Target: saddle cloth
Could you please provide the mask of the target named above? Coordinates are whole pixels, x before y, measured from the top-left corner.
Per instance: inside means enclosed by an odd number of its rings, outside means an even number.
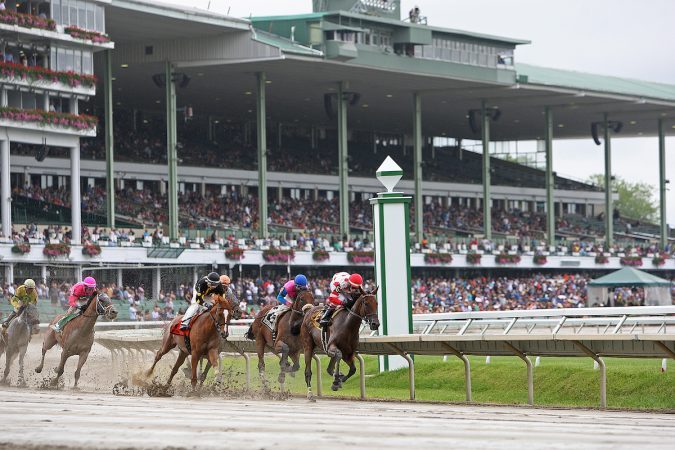
[[[196,319],[209,310],[203,310],[205,311],[198,312],[193,316],[187,329],[182,331],[181,326],[182,320],[178,320],[171,326],[170,331],[171,334],[181,336],[189,336],[191,329],[192,325],[195,323]]]
[[[263,317],[261,321],[264,325],[270,329],[270,331],[275,332],[277,323],[280,317],[285,313],[290,310],[290,307],[283,305],[278,305],[269,310]]]

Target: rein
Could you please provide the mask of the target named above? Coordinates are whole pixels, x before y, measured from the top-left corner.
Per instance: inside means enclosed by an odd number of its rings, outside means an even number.
[[[368,322],[372,321],[372,318],[377,316],[377,312],[369,314],[365,314],[361,315],[354,311],[359,303],[363,304],[366,302],[362,299],[371,294],[366,294],[359,297],[355,303],[351,308],[345,308],[349,314],[357,318],[362,322],[364,321]]]
[[[89,301],[85,310],[81,315],[81,317],[86,317],[90,318],[104,315],[108,315],[109,311],[115,306],[111,303],[107,306],[102,305],[100,301],[96,298]],[[96,301],[96,313],[92,315],[85,314],[89,308],[92,301]]]

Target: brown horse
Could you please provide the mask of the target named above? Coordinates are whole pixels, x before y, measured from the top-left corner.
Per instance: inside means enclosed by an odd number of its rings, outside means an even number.
[[[77,389],[82,367],[86,361],[94,341],[94,327],[99,316],[104,316],[110,320],[114,320],[117,316],[117,312],[107,295],[94,293],[83,308],[84,312],[79,316],[71,320],[60,333],[56,333],[52,328],[48,327],[43,341],[42,352],[42,358],[40,364],[35,370],[38,374],[42,372],[46,352],[58,343],[62,347],[61,360],[56,370],[57,376],[52,382],[55,387],[64,371],[65,364],[68,358],[75,355],[79,356],[77,368],[74,375],[75,379],[73,389]],[[49,323],[52,325],[59,321],[65,314],[59,314]]]
[[[197,363],[203,356],[207,356],[212,366],[217,368],[217,383],[222,383],[222,373],[219,361],[219,355],[220,339],[226,339],[230,333],[228,327],[233,315],[233,306],[230,301],[219,295],[212,295],[213,305],[208,311],[192,319],[189,337],[190,347],[190,352],[186,345],[184,336],[172,334],[172,330],[181,322],[183,315],[178,315],[170,323],[165,326],[162,346],[157,352],[152,366],[145,375],[151,376],[156,365],[163,356],[174,348],[178,348],[179,354],[166,385],[171,383],[178,370],[188,356],[191,355],[192,362],[191,367],[192,371],[191,384],[194,392],[197,382]]]
[[[271,349],[273,353],[280,356],[280,371],[278,379],[282,390],[284,389],[285,376],[287,372],[293,376],[299,369],[299,355],[302,348],[302,343],[300,339],[300,330],[303,319],[303,306],[314,304],[314,297],[309,290],[301,290],[292,304],[290,309],[277,320],[277,326],[276,339],[273,339],[272,331],[262,323],[262,319],[274,306],[267,306],[260,311],[246,334],[247,339],[255,340],[258,359],[258,368],[261,379],[266,383],[264,354],[266,347]],[[288,361],[289,355],[293,362],[293,367]]]
[[[357,371],[354,362],[355,353],[358,347],[360,327],[364,320],[369,324],[371,330],[378,330],[380,323],[377,315],[378,307],[376,296],[377,286],[373,291],[364,293],[351,305],[335,313],[326,333],[325,346],[326,353],[331,359],[327,369],[328,374],[335,377],[331,389],[336,391]],[[311,385],[312,374],[311,365],[314,352],[317,347],[324,348],[322,337],[322,331],[318,324],[318,319],[322,311],[322,306],[311,308],[305,315],[301,331],[301,339],[304,347],[305,365],[305,379],[308,390],[308,399],[313,400]],[[339,371],[339,363],[342,359],[349,367],[348,375],[342,375]]]

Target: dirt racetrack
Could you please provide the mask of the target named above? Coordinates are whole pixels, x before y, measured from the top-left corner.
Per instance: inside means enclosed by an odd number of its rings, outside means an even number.
[[[319,399],[315,404],[299,398],[281,400],[261,400],[213,397],[194,398],[177,395],[169,398],[112,395],[114,376],[110,370],[109,353],[96,344],[83,371],[81,391],[70,391],[75,358],[67,366],[66,388],[59,390],[40,389],[46,377],[52,375],[60,350],[52,351],[45,366],[45,376],[32,374],[40,352],[40,338],[31,343],[27,359],[28,388],[0,387],[2,406],[0,410],[0,449],[52,449],[75,448],[157,449],[248,448],[258,449],[339,448],[407,449],[448,448],[552,448],[569,449],[590,448],[671,448],[675,438],[675,415],[631,412],[452,405],[396,402],[368,402]],[[16,367],[12,379],[16,383]],[[4,368],[4,356],[0,367]]]

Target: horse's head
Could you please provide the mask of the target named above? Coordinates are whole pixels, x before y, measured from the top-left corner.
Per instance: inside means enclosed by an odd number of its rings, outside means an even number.
[[[39,327],[37,326],[40,322],[39,317],[39,311],[36,305],[31,303],[26,306],[23,311],[23,315],[26,322],[31,328],[31,334],[39,334]]]
[[[301,289],[298,293],[292,305],[292,309],[296,311],[302,311],[305,305],[313,305],[315,300],[313,295],[310,290],[306,289]]]
[[[238,320],[242,318],[242,313],[241,309],[239,305],[239,302],[236,296],[232,290],[228,290],[230,295],[227,296],[227,300],[230,304],[232,309],[232,317],[234,320]]]
[[[110,298],[105,293],[101,293],[97,295],[96,308],[96,312],[98,316],[103,316],[109,320],[113,320],[117,318],[118,313],[113,304]]]
[[[226,339],[229,335],[229,324],[234,314],[234,307],[231,301],[220,295],[213,295],[212,298],[214,302],[214,305],[211,309],[210,313],[215,325],[217,331],[222,339]]]
[[[369,292],[365,292],[359,299],[361,302],[362,313],[361,314],[362,316],[370,326],[370,330],[376,330],[379,328],[380,324],[378,316],[378,304],[376,296],[379,287],[376,287],[375,289]]]

